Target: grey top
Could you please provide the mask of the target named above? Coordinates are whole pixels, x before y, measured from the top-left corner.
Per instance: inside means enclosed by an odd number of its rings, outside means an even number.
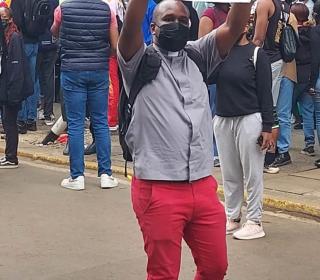
[[[213,137],[212,118],[209,103],[208,92],[202,76],[197,66],[187,55],[185,51],[177,53],[166,53],[159,51],[163,59],[157,78],[142,89],[135,102],[133,109],[133,117],[126,136],[126,141],[133,155],[134,167],[134,173],[137,178],[148,180],[181,181],[193,181],[203,178],[212,174],[213,163],[212,157]],[[215,31],[194,42],[188,42],[188,45],[200,52],[207,64],[208,76],[212,73],[221,61],[220,55],[216,46]],[[143,56],[146,46],[144,45],[129,62],[125,62],[118,50],[119,65],[123,75],[125,91],[129,93],[138,67]]]

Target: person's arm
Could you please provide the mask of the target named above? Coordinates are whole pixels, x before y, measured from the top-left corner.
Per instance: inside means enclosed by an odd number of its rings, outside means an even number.
[[[200,38],[206,35],[212,31],[214,26],[214,24],[210,18],[206,16],[202,16],[200,20],[199,28],[199,32],[198,37]]]
[[[266,53],[261,49],[259,49],[258,54],[256,68],[256,88],[258,100],[260,107],[262,119],[262,135],[261,133],[263,139],[261,147],[262,150],[269,148],[272,142],[272,126],[274,121],[273,116],[273,110],[272,87],[272,77],[271,66],[270,61]]]
[[[256,12],[255,35],[254,33],[253,43],[258,46],[262,47],[264,43],[268,26],[270,14],[270,12],[272,8],[272,1],[268,0],[260,0],[257,5]]]
[[[112,10],[111,13],[110,32],[109,30],[110,44],[112,56],[116,54],[117,45],[119,37],[117,21],[115,13]]]
[[[123,27],[120,35],[118,47],[120,53],[122,57],[125,61],[129,61],[142,47],[144,43],[143,35],[142,30],[142,25],[148,4],[148,0],[131,0],[127,8]]]
[[[239,38],[249,20],[250,12],[252,4],[242,4],[237,3],[232,5],[225,24],[224,24],[217,29],[216,38],[216,42],[219,53],[222,58],[226,57],[233,46]]]
[[[61,11],[61,7],[59,6],[55,9],[54,14],[54,20],[53,24],[51,28],[51,32],[54,37],[58,38],[59,36],[60,29],[62,17]]]
[[[320,37],[318,33],[315,29],[313,29],[311,32],[311,41],[310,39],[311,47],[311,55],[312,59],[311,68],[310,87],[314,91],[317,81],[319,77],[320,59],[320,53],[319,49],[320,43]],[[313,28],[318,28],[319,27],[315,27]]]

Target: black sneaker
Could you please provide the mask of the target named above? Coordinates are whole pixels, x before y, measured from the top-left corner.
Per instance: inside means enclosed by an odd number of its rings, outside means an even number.
[[[85,149],[84,154],[87,155],[91,155],[96,154],[96,146],[95,142],[91,142],[93,143],[91,144]]]
[[[18,168],[18,162],[14,162],[9,160],[4,160],[6,161],[1,161],[0,164],[0,169],[13,169]]]
[[[315,166],[318,168],[320,168],[320,159],[319,159],[315,161]]]
[[[315,156],[315,151],[313,146],[308,146],[310,147],[307,147],[301,151],[301,155],[302,154],[310,156]]]
[[[294,125],[294,129],[297,130],[302,130],[303,128],[303,123],[298,123]]]
[[[292,163],[290,155],[288,152],[284,152],[286,153],[281,153],[277,155],[274,161],[270,166],[273,167],[278,167],[290,164]]]
[[[18,132],[20,134],[26,134],[27,132],[27,126],[26,122],[20,121],[17,122]]]
[[[35,121],[28,121],[26,125],[27,125],[27,130],[30,131],[37,131],[37,125]]]

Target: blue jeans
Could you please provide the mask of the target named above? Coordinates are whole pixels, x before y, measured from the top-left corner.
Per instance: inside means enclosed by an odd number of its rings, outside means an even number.
[[[314,114],[315,110],[314,101],[314,97],[310,95],[307,93],[308,89],[308,85],[307,83],[303,83],[301,84],[297,84],[295,87],[295,95],[298,96],[298,100],[300,105],[301,113],[303,121],[303,127],[305,139],[305,147],[314,146],[315,142],[314,125]]]
[[[34,88],[34,93],[25,100],[22,104],[22,108],[19,112],[18,117],[18,121],[24,121],[22,122],[30,121],[32,122],[37,120],[37,114],[38,96],[35,89]],[[26,57],[27,57],[30,68],[31,77],[34,84],[35,86],[36,64],[37,57],[38,51],[38,43],[34,44],[25,44],[25,49]]]
[[[216,84],[213,84],[208,86],[209,94],[209,102],[212,114],[212,117],[213,119],[216,113],[215,98],[216,100]],[[216,141],[214,133],[213,136],[213,155],[214,157],[218,157],[219,156]]]
[[[317,93],[316,94],[313,98],[314,102],[315,113],[316,121],[316,125],[317,135],[319,143],[320,143],[320,76],[317,81],[316,88]]]
[[[283,153],[288,152],[291,144],[291,138],[292,134],[291,129],[291,119],[292,103],[294,87],[295,83],[289,79],[283,76],[281,83],[279,96],[277,102],[277,106],[276,108],[279,120],[280,127],[279,136],[277,143],[279,153]]]
[[[66,71],[61,73],[61,85],[63,89],[64,101],[65,103],[68,125],[70,163],[70,172],[73,179],[84,174],[84,127],[86,112],[86,105],[88,105],[89,112],[94,132],[97,153],[98,167],[98,175],[107,174],[112,176],[111,165],[111,143],[107,119],[109,84],[109,76],[108,71]]]

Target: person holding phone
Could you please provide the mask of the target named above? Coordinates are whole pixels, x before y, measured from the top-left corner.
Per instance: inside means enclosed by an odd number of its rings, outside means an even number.
[[[231,50],[228,57],[221,66],[217,80],[216,115],[214,119],[214,131],[220,156],[221,169],[222,173],[227,219],[227,234],[233,233],[233,237],[237,239],[254,239],[264,237],[265,233],[262,226],[263,175],[265,151],[273,147],[272,128],[273,123],[272,78],[270,61],[265,51],[261,48],[255,46],[247,37],[249,29],[249,24],[244,30],[237,43]],[[243,203],[245,187],[248,193],[247,204],[247,220],[241,228],[241,208]]]

